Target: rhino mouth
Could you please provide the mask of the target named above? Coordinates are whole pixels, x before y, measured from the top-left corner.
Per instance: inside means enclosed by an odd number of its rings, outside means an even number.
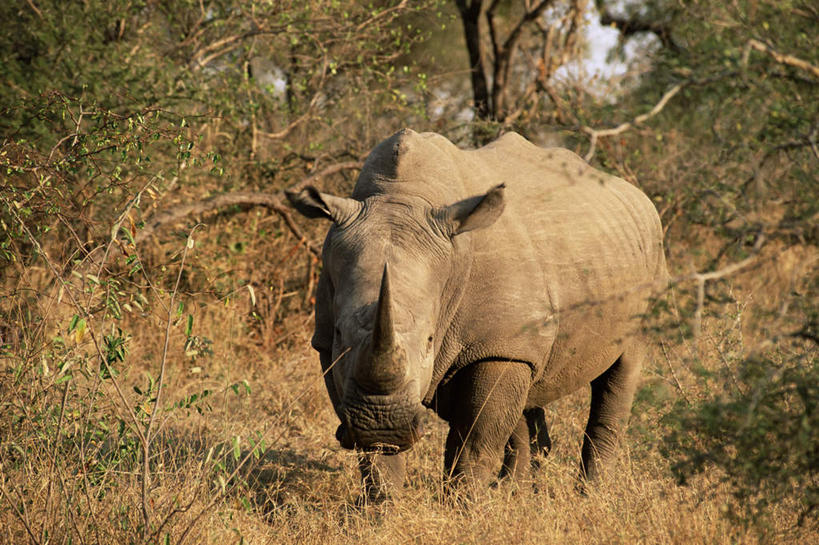
[[[398,453],[408,449],[411,445],[406,445],[402,448],[399,444],[375,441],[366,446],[358,443],[347,427],[343,423],[336,429],[336,437],[342,447],[349,450],[357,450],[367,452],[376,452],[390,455]]]
[[[393,410],[386,413],[386,418],[373,419],[373,415],[378,413],[385,414],[380,411],[373,411],[372,406],[365,409],[348,407],[344,412],[344,419],[336,431],[336,437],[342,447],[346,449],[389,454],[394,454],[408,450],[424,435],[423,423],[425,410],[421,405],[417,407],[405,407],[397,411]],[[385,425],[385,420],[391,423]]]

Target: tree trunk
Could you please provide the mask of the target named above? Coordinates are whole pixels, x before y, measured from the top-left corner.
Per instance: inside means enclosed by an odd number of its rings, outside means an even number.
[[[465,0],[455,0],[459,11],[464,30],[464,34],[469,56],[474,106],[477,117],[482,120],[487,120],[493,118],[486,74],[484,66],[484,53],[480,38],[480,19],[482,12],[482,0],[473,0],[469,2]]]

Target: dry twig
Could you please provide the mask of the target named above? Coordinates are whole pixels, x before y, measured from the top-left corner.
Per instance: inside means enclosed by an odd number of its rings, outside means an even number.
[[[702,330],[702,317],[704,305],[705,289],[705,285],[706,281],[720,279],[736,273],[754,263],[758,257],[758,252],[765,240],[765,233],[760,233],[753,247],[753,254],[746,258],[738,262],[718,270],[705,273],[695,273],[691,276],[697,283],[697,291],[696,308],[694,313],[693,336],[696,350],[697,346]]]
[[[767,45],[755,39],[751,39],[747,42],[743,58],[743,64],[747,64],[751,48],[767,54],[779,63],[794,67],[806,71],[819,79],[819,67],[808,62],[791,55],[781,53]]]
[[[595,129],[583,125],[582,130],[591,136],[590,147],[584,158],[587,162],[591,160],[596,149],[597,140],[601,137],[612,136],[620,134],[658,114],[677,93],[689,82],[685,81],[677,84],[667,91],[656,105],[648,112],[635,117],[632,121],[625,122],[614,128],[608,129]]]

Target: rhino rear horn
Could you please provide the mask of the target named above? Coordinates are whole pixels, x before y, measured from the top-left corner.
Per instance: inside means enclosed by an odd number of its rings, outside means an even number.
[[[385,265],[382,275],[379,297],[376,307],[375,319],[371,341],[371,358],[367,361],[360,361],[356,371],[356,378],[362,385],[374,390],[385,392],[389,391],[401,385],[406,377],[407,359],[404,349],[400,345],[396,334],[392,307],[389,268]]]

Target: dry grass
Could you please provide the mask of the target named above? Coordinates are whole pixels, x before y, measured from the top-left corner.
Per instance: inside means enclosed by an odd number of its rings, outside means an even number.
[[[234,219],[225,218],[201,234],[202,243],[189,261],[184,313],[193,315],[195,335],[212,340],[212,354],[185,355],[184,319],[172,324],[162,406],[206,390],[212,392],[198,410],[178,408],[161,413],[151,452],[149,510],[156,541],[195,543],[395,544],[514,543],[660,544],[819,543],[815,533],[794,527],[795,505],[777,505],[764,525],[744,525],[730,516],[734,498],[715,472],[703,474],[681,487],[670,474],[671,461],[660,454],[662,410],[638,399],[629,436],[609,477],[585,496],[576,493],[575,478],[588,401],[586,392],[578,392],[547,408],[555,448],[530,481],[495,487],[466,508],[446,501],[441,482],[444,425],[430,416],[430,434],[409,454],[409,478],[403,494],[382,507],[356,508],[359,485],[354,454],[341,450],[332,436],[337,422],[324,390],[315,354],[309,349],[312,321],[301,287],[311,266],[287,236],[253,239],[230,251],[231,233],[243,232]],[[141,397],[133,390],[159,374],[167,293],[150,292],[150,311],[127,313],[118,325],[130,335],[129,353],[117,380],[129,403],[122,403],[110,381],[99,381],[95,372],[60,383],[52,362],[48,373],[41,366],[52,358],[72,358],[94,369],[91,341],[70,339],[59,351],[51,339],[64,333],[74,309],[54,293],[39,300],[41,335],[28,334],[28,340],[41,342],[1,361],[0,399],[4,411],[29,417],[5,423],[0,476],[4,496],[0,510],[0,543],[136,543],[142,541],[141,480],[145,474],[128,446],[116,442],[128,434],[112,433],[99,444],[81,435],[91,422],[126,423]],[[690,345],[666,346],[645,371],[644,387],[670,399],[698,395],[694,373],[688,368]],[[709,367],[724,366],[726,351],[741,350],[743,320],[738,315],[707,318],[701,359]],[[48,273],[42,269],[20,277],[20,285],[6,288],[48,294]],[[266,449],[256,460],[249,438],[264,437]],[[150,273],[159,278],[176,274],[157,265]],[[256,218],[275,234],[277,220]],[[176,250],[169,247],[151,257],[156,262]],[[96,387],[103,395],[88,406]],[[249,460],[229,479],[235,468],[249,454]],[[83,459],[63,455],[83,450]],[[74,386],[62,403],[66,383]],[[242,283],[254,285],[253,295]]]

